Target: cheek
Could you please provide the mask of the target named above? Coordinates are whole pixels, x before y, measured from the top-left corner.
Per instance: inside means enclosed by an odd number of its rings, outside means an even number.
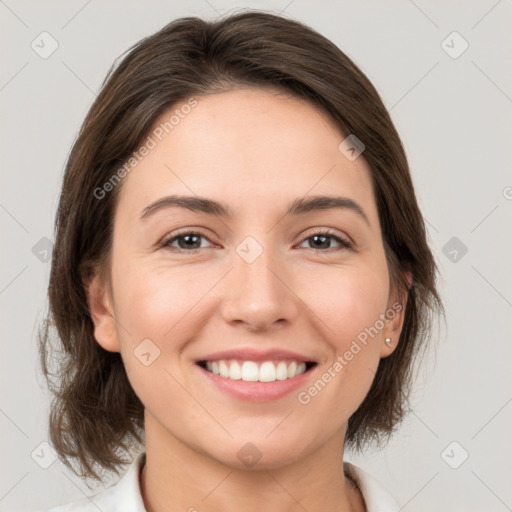
[[[173,376],[181,381],[179,364],[181,350],[186,344],[197,325],[197,317],[194,313],[194,308],[211,286],[211,281],[198,279],[189,271],[177,268],[171,270],[134,260],[129,264],[120,263],[113,272],[118,336],[120,340],[122,358],[132,387],[147,409],[153,413],[160,408],[165,409],[167,399],[169,408],[176,407],[177,397],[181,397],[182,391]]]
[[[379,270],[379,265],[370,266],[332,271],[323,279],[317,275],[317,283],[322,284],[317,293],[311,297],[313,309],[329,328],[327,332],[333,346],[338,350],[345,350],[357,336],[364,338],[362,334],[376,325],[380,327],[379,316],[385,312],[389,293],[387,272]]]
[[[311,307],[328,328],[323,330],[329,348],[330,358],[322,364],[322,371],[315,382],[298,396],[299,403],[304,407],[310,423],[333,432],[354,413],[364,399],[370,388],[380,360],[380,316],[385,313],[389,290],[386,272],[372,271],[370,266],[356,270],[355,268],[330,274],[329,286],[324,288],[324,293],[311,298]]]
[[[160,346],[165,338],[177,340],[191,328],[188,324],[190,318],[194,316],[193,308],[207,292],[212,285],[208,279],[203,280],[188,269],[175,268],[171,271],[167,268],[160,268],[142,264],[138,266],[133,264],[125,273],[118,272],[118,281],[115,300],[117,316],[130,333],[131,343],[137,343],[140,338],[151,338]]]
[[[212,288],[224,276],[225,270],[198,265],[171,266],[165,259],[156,258],[152,261],[146,257],[133,257],[126,261],[119,261],[113,272],[116,312],[119,322],[117,330],[120,342],[122,357],[133,387],[145,405],[149,405],[152,399],[165,396],[180,396],[181,390],[172,376],[182,380],[183,373],[191,363],[187,349],[194,338],[211,319],[214,314],[215,305],[210,300]],[[151,363],[146,368],[145,363]]]

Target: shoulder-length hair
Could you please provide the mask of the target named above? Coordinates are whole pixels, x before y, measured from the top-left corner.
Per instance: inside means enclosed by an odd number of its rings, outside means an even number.
[[[426,239],[425,225],[416,198],[404,149],[388,113],[374,86],[353,61],[329,40],[300,22],[260,11],[244,11],[210,23],[194,16],[178,19],[131,47],[121,61],[111,68],[76,138],[67,162],[56,219],[54,248],[49,285],[49,313],[38,334],[42,371],[53,395],[49,420],[49,440],[66,465],[78,475],[101,480],[95,468],[117,472],[120,465],[130,463],[121,456],[144,442],[143,405],[130,385],[120,354],[105,351],[95,340],[83,282],[97,268],[106,273],[112,238],[113,218],[122,181],[105,194],[104,184],[111,180],[145,140],[161,114],[189,97],[248,86],[277,88],[320,107],[346,136],[353,133],[365,146],[364,159],[369,164],[392,286],[407,292],[403,329],[395,352],[381,360],[372,385],[363,402],[347,422],[346,447],[361,451],[367,443],[386,441],[407,412],[407,399],[413,373],[413,361],[429,341],[434,313],[443,309],[436,287],[437,268]],[[402,275],[407,270],[413,275],[410,288]],[[69,463],[74,459],[79,463],[78,471]],[[57,347],[52,343],[55,329]]]

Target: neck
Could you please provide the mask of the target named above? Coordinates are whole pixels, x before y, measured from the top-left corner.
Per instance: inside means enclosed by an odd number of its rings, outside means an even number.
[[[258,470],[231,467],[191,448],[165,430],[150,416],[146,414],[146,461],[141,474],[141,492],[147,512],[194,511],[207,510],[214,512],[229,512],[233,511],[258,512],[264,509],[280,512],[306,511],[311,512],[365,512],[364,502],[357,488],[343,473],[343,456],[344,432],[338,433],[329,440],[315,452],[289,465]]]

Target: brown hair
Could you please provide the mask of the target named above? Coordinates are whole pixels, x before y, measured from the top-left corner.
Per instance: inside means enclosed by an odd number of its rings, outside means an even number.
[[[370,168],[392,285],[403,291],[408,289],[404,324],[397,348],[389,357],[382,359],[370,390],[360,407],[348,420],[346,447],[361,450],[367,443],[387,440],[407,411],[407,399],[414,361],[430,334],[434,315],[443,309],[436,288],[436,265],[427,243],[425,227],[416,199],[404,150],[390,117],[377,92],[368,79],[344,53],[330,41],[302,23],[272,14],[251,9],[210,23],[195,17],[180,18],[133,46],[119,64],[111,68],[95,101],[85,119],[68,159],[56,219],[56,229],[49,288],[49,314],[40,331],[39,344],[43,373],[54,396],[49,421],[49,439],[65,464],[78,475],[101,480],[94,467],[119,473],[118,465],[130,463],[120,456],[144,442],[143,405],[131,387],[120,354],[106,351],[95,340],[83,282],[96,268],[107,271],[116,201],[122,182],[98,200],[97,192],[132,155],[148,135],[158,117],[172,106],[190,97],[244,86],[273,87],[308,101],[324,111],[345,135],[354,134],[367,146],[363,155]],[[404,270],[411,270],[413,283],[409,290],[402,274]],[[58,349],[51,344],[53,327],[57,332]],[[72,458],[79,462],[79,472],[70,463]]]

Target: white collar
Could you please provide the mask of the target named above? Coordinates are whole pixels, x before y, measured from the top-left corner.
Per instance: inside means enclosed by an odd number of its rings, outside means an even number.
[[[367,512],[399,512],[401,509],[399,505],[391,495],[382,485],[382,484],[371,475],[362,469],[348,462],[344,461],[344,470],[356,483],[360,490],[365,502]]]
[[[85,498],[41,512],[98,512],[98,508],[103,512],[146,512],[140,491],[140,473],[145,462],[145,452],[141,452],[133,461],[126,472],[116,484],[100,492],[92,497]],[[401,509],[398,504],[383,486],[367,472],[348,462],[344,462],[344,470],[357,484],[365,501],[367,512],[397,512]]]

